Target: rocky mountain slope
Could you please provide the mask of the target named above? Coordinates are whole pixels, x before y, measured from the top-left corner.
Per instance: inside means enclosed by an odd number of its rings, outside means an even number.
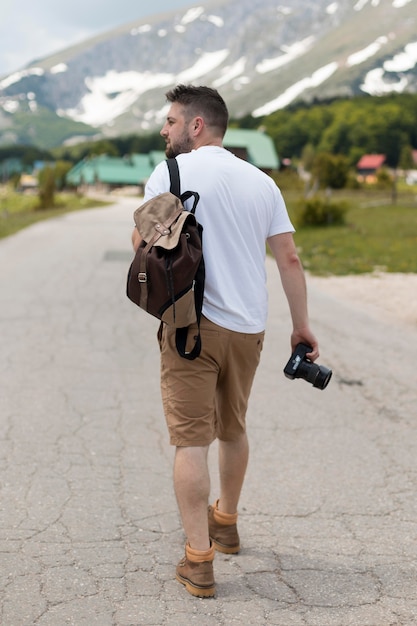
[[[0,144],[23,142],[49,147],[92,134],[110,136],[155,130],[160,127],[166,113],[164,93],[177,82],[207,84],[219,88],[235,118],[250,114],[261,117],[297,101],[363,94],[377,95],[393,92],[417,92],[417,0],[284,0],[280,5],[274,0],[210,0],[185,9],[128,24],[47,58],[34,61],[26,67],[0,79]]]

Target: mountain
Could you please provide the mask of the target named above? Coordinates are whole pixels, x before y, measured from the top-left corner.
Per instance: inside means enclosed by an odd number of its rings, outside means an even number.
[[[166,114],[165,92],[177,83],[207,84],[218,88],[228,104],[231,115],[238,118],[250,114],[258,118],[298,101],[309,101],[362,94],[379,95],[392,92],[417,92],[417,0],[283,0],[281,5],[274,0],[210,0],[203,4],[127,24],[49,57],[34,61],[24,68],[0,79],[0,144],[31,143],[46,148],[90,136],[116,136],[160,129]]]

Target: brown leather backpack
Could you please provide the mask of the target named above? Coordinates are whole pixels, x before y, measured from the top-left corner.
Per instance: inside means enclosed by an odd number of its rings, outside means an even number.
[[[169,169],[171,182],[171,191],[159,195],[140,206],[134,213],[134,220],[142,240],[129,269],[127,281],[127,297],[141,308],[165,323],[176,328],[176,343],[179,354],[183,357],[192,360],[200,354],[201,342],[199,327],[202,306],[205,274],[202,247],[202,226],[196,221],[195,212],[199,199],[198,193],[189,191],[181,194],[177,159],[168,159],[167,164]],[[197,321],[198,330],[192,350],[186,351],[188,327]],[[183,203],[189,198],[195,198],[191,211],[185,209]]]

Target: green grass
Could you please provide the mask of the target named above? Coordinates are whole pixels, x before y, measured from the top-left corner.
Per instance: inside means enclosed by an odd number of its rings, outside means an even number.
[[[368,190],[333,192],[332,198],[336,201],[343,200],[348,202],[350,207],[346,216],[346,224],[341,226],[311,227],[296,227],[295,240],[305,269],[315,275],[342,275],[368,273],[377,270],[390,272],[417,273],[417,189],[400,190],[395,204],[392,204],[389,191]],[[0,238],[6,237],[38,221],[61,215],[67,212],[105,205],[106,203],[72,194],[61,194],[56,196],[54,208],[43,210],[37,209],[38,198],[10,192],[3,189],[0,193]],[[284,190],[284,195],[290,215],[294,220],[301,191]]]
[[[58,216],[68,212],[106,205],[108,203],[68,193],[56,194],[55,199],[55,207],[48,209],[39,209],[38,206],[39,201],[37,196],[31,195],[19,194],[4,188],[0,190],[0,239],[13,234],[39,221]]]
[[[315,275],[339,275],[367,273],[377,271],[408,273],[417,273],[417,196],[409,193],[400,193],[393,205],[388,193],[345,192],[333,195],[335,200],[346,199],[350,207],[346,215],[346,224],[341,226],[311,227],[298,227],[294,237],[305,269]],[[290,194],[286,199],[290,215],[295,211],[297,199]]]

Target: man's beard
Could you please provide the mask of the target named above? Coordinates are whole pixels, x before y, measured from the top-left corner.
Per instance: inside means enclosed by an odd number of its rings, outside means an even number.
[[[193,148],[192,141],[188,134],[184,133],[178,140],[175,145],[169,142],[166,145],[165,153],[167,158],[174,158],[180,154],[185,153],[191,152]]]
[[[171,145],[172,144],[166,144],[165,154],[167,158],[174,158],[179,154],[174,151]]]

